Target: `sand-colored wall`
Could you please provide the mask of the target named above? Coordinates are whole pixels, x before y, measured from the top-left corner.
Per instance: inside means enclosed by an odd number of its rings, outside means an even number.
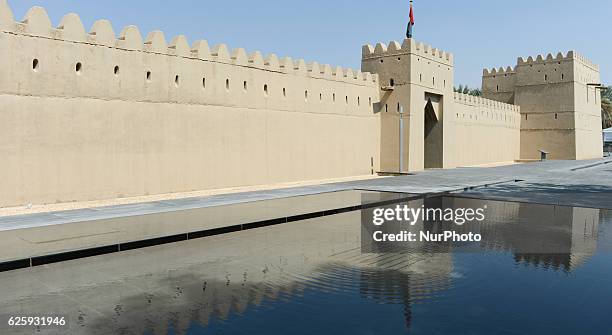
[[[369,174],[379,169],[379,121],[372,108],[378,100],[379,87],[376,75],[268,55],[264,58],[258,51],[248,54],[242,49],[229,50],[224,44],[210,48],[204,40],[190,46],[182,35],[167,43],[162,32],[152,32],[144,40],[136,27],[126,27],[117,38],[109,22],[99,20],[87,34],[77,16],[69,13],[55,29],[43,9],[36,7],[29,11],[22,22],[14,22],[6,1],[0,1],[0,127],[0,174],[5,178],[0,187],[0,206],[77,201],[339,177]]]
[[[455,141],[449,151],[453,152],[453,166],[465,166],[482,165],[494,163],[512,163],[520,158],[520,107],[486,99],[454,92],[454,101],[453,110],[454,116],[453,125]]]

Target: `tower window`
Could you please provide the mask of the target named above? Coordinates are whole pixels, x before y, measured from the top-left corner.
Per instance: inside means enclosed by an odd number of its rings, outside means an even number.
[[[393,87],[395,86],[395,83],[393,78],[391,78],[390,81],[390,86]]]
[[[32,70],[36,72],[38,70],[39,66],[39,60],[37,59],[33,59],[32,64]]]

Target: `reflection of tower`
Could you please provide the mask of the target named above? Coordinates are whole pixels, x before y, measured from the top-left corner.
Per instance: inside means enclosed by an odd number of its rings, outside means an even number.
[[[516,261],[546,268],[561,269],[568,271],[580,265],[594,253],[597,247],[597,235],[600,218],[600,210],[596,209],[495,201],[461,198],[445,198],[446,207],[479,208],[487,205],[487,220],[482,223],[466,225],[463,229],[475,232],[479,232],[484,236],[481,246],[488,249],[507,250],[512,252]]]
[[[379,271],[373,270],[371,271],[365,270],[360,271],[360,294],[364,297],[383,303],[390,304],[403,304],[404,308],[404,316],[406,328],[410,330],[412,322],[412,312],[410,286],[410,276],[406,273],[394,270],[383,270]]]

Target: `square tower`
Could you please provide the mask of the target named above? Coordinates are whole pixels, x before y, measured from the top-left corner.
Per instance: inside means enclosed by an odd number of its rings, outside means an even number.
[[[494,100],[512,103],[521,107],[521,159],[539,159],[540,150],[549,152],[552,159],[568,159],[573,160],[599,158],[603,155],[601,136],[601,101],[597,87],[600,85],[599,67],[571,50],[566,55],[559,53],[556,57],[552,55],[523,58],[519,58],[515,69],[484,71],[483,80],[483,96]]]
[[[381,85],[380,102],[375,108],[375,112],[380,113],[381,127],[381,171],[386,172],[399,172],[418,171],[427,168],[447,168],[445,157],[446,141],[450,141],[451,136],[444,136],[445,120],[444,111],[448,110],[453,98],[454,67],[452,54],[418,43],[413,39],[406,39],[401,45],[395,41],[390,42],[389,46],[379,42],[375,47],[368,45],[363,46],[362,63],[362,71],[378,74]]]

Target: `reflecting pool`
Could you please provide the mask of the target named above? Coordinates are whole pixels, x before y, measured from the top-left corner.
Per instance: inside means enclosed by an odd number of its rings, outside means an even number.
[[[450,243],[442,249],[424,245],[391,252],[362,253],[362,212],[358,211],[171,244],[20,270],[0,274],[0,314],[62,314],[70,317],[69,330],[41,330],[43,334],[405,334],[604,334],[611,333],[610,303],[612,299],[612,212],[604,210],[444,197],[425,200],[443,206],[488,206],[488,216],[479,228],[485,238],[482,242],[456,245]]]

